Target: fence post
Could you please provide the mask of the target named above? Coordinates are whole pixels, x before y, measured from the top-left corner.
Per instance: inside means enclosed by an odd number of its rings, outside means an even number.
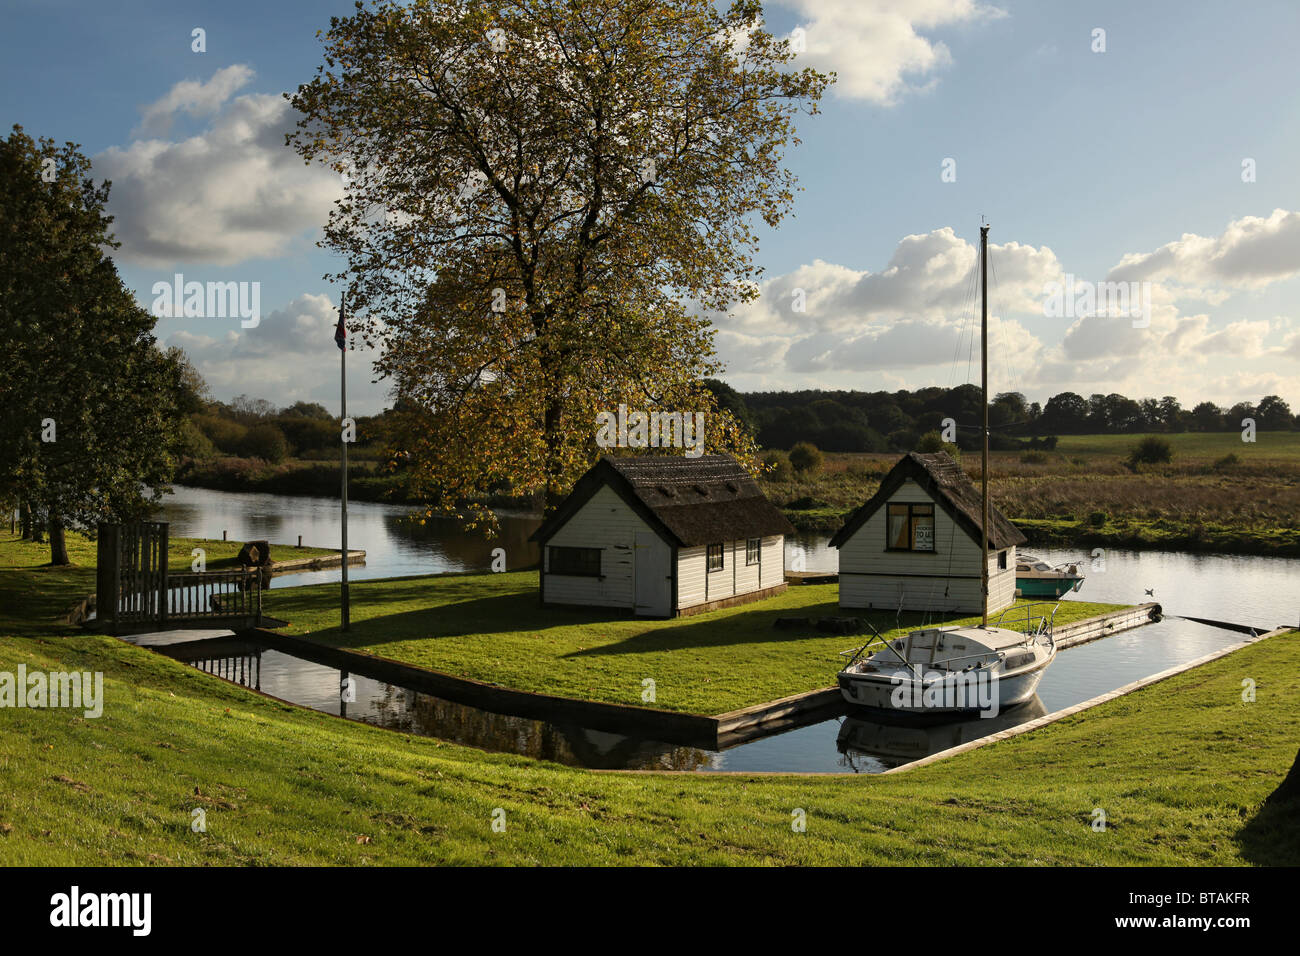
[[[160,569],[158,579],[159,604],[158,619],[160,630],[165,630],[167,626],[169,595],[169,524],[163,521],[160,525]]]

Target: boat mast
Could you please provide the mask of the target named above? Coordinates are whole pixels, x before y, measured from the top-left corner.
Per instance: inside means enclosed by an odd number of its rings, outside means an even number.
[[[988,482],[989,456],[988,369],[988,335],[987,236],[990,226],[982,225],[980,229],[981,287],[981,347],[982,460],[981,481],[982,507],[981,536],[982,544],[981,584],[982,588],[982,627],[988,627],[989,575],[989,537],[988,533],[989,511]]]

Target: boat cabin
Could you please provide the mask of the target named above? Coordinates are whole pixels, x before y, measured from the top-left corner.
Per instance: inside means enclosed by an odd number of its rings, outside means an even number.
[[[923,454],[913,452],[901,459],[885,477],[878,492],[851,515],[829,543],[839,550],[839,604],[847,608],[979,613],[982,609],[981,576],[981,492],[947,453]],[[997,612],[1015,602],[1017,549],[1027,538],[991,504],[989,510],[989,613]]]
[[[727,455],[682,456],[648,455],[644,456],[606,456],[579,479],[572,492],[532,536],[542,548],[540,587],[542,604],[623,608],[639,615],[658,617],[682,616],[767,597],[784,591],[784,538],[794,529],[739,462]]]

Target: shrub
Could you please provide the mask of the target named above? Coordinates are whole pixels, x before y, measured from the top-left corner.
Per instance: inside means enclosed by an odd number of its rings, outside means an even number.
[[[185,418],[181,424],[180,433],[180,455],[195,459],[207,459],[217,456],[217,449],[213,443],[191,418]]]
[[[1020,456],[1021,463],[1028,464],[1046,464],[1049,459],[1048,455],[1041,451],[1024,451]]]
[[[241,424],[223,418],[214,414],[207,413],[194,416],[194,421],[215,447],[220,451],[228,455],[241,454],[248,429]]]
[[[788,458],[793,469],[802,476],[813,476],[819,473],[822,469],[824,462],[823,454],[816,446],[809,442],[799,442],[790,450]]]
[[[1173,449],[1171,443],[1163,437],[1152,435],[1144,438],[1131,449],[1127,460],[1130,466],[1134,467],[1140,464],[1158,464],[1171,462],[1173,457]]]
[[[1217,471],[1223,471],[1228,470],[1240,464],[1240,458],[1234,453],[1231,453],[1218,459],[1213,463],[1213,469]]]
[[[960,460],[960,449],[953,443],[945,442],[939,432],[933,430],[924,434],[916,441],[914,450],[924,454],[931,454],[941,452],[945,452],[955,460]]]
[[[243,442],[243,452],[245,456],[256,458],[275,464],[282,462],[288,454],[288,445],[283,433],[276,426],[269,424],[260,424],[250,428]]]
[[[803,496],[787,503],[786,508],[790,510],[807,510],[824,509],[830,507],[829,503],[809,496]]]
[[[784,451],[776,450],[771,450],[763,453],[761,459],[767,467],[764,476],[767,480],[780,482],[789,481],[794,476],[790,458]]]
[[[1101,527],[1105,525],[1109,518],[1108,514],[1103,511],[1094,511],[1089,514],[1088,519],[1089,524],[1094,527]]]
[[[945,444],[939,432],[931,430],[922,435],[917,442],[915,450],[922,453],[936,453],[944,450]]]

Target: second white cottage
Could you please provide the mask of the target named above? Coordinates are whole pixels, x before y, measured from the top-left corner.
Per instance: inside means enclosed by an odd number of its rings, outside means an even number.
[[[850,516],[829,543],[839,549],[839,605],[844,608],[981,613],[981,494],[952,457],[945,453],[925,454],[913,452],[901,459],[886,476],[876,494]],[[1027,538],[991,504],[989,510],[989,613],[996,612],[1014,603],[1016,590],[1016,547]]]
[[[784,591],[784,537],[795,530],[738,462],[726,455],[656,456],[606,456],[579,479],[572,492],[531,537],[541,545],[540,595],[543,604],[622,608],[643,616],[664,617],[687,615],[767,597]]]

